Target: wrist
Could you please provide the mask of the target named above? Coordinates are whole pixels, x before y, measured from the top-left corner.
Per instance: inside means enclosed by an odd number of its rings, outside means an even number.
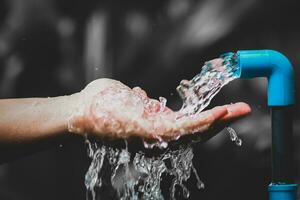
[[[66,118],[66,132],[73,134],[79,135],[83,135],[84,132],[83,131],[81,127],[83,125],[79,126],[78,123],[81,124],[81,122],[85,117],[85,111],[88,99],[89,98],[84,98],[84,94],[81,92],[77,92],[79,93],[76,93],[66,97],[68,103],[66,115],[65,120]]]

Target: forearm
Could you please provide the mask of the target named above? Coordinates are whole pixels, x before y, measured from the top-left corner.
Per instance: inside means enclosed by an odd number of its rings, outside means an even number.
[[[66,137],[71,137],[71,134],[67,132],[68,121],[73,111],[73,109],[76,103],[76,95],[65,96],[50,98],[37,98],[15,99],[10,99],[0,100],[0,160],[3,160],[3,156],[5,155],[5,160],[14,159],[11,157],[16,157],[13,152],[18,152],[23,153],[36,151],[47,146],[58,143]]]

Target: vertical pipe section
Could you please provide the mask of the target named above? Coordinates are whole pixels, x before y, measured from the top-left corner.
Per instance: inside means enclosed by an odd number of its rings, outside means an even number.
[[[293,183],[293,138],[293,106],[271,106],[272,122],[272,179],[272,183],[278,184],[283,183]]]
[[[272,114],[272,182],[269,186],[269,200],[296,200],[297,192],[297,184],[293,184],[293,148],[292,150],[293,142],[292,138],[293,126],[292,106],[295,102],[294,77],[292,65],[287,58],[279,52],[272,50],[246,50],[237,52],[237,61],[239,68],[239,73],[241,78],[268,77],[268,104],[271,108]]]

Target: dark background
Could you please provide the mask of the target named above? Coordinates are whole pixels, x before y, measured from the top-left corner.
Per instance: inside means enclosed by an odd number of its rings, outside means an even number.
[[[290,58],[295,70],[297,96],[299,100],[300,50],[300,2],[289,0],[204,0],[200,1],[192,0],[88,0],[0,0],[0,98],[33,97],[45,97],[69,94],[80,91],[87,83],[97,78],[106,77],[117,79],[130,86],[141,86],[154,98],[161,96],[168,98],[168,105],[173,108],[180,108],[180,102],[175,90],[181,79],[190,79],[200,71],[203,63],[225,52],[246,49],[274,49],[282,52]],[[232,125],[243,140],[242,148],[229,141],[229,135],[224,131],[208,142],[196,145],[194,164],[206,188],[200,191],[196,190],[192,179],[188,186],[192,191],[190,199],[226,199],[239,200],[267,199],[267,186],[270,181],[270,124],[269,111],[266,105],[266,80],[261,78],[250,80],[236,80],[224,88],[213,101],[211,106],[240,101],[245,101],[251,105],[253,112],[251,116]],[[0,166],[0,199],[9,200],[42,200],[65,199],[80,200],[85,199],[84,176],[90,162],[86,154],[86,148],[82,139],[74,139],[56,147]],[[299,182],[300,147],[299,149],[300,113],[299,106],[294,108],[295,124],[295,180]]]

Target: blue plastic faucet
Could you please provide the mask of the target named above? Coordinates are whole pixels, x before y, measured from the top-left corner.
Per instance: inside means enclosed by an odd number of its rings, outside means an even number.
[[[292,66],[289,60],[282,54],[273,50],[243,50],[236,53],[239,78],[245,78],[266,77],[268,80],[268,106],[270,106],[272,113],[272,181],[269,187],[269,200],[296,200],[297,196],[297,184],[294,184],[292,172],[293,170],[293,159],[292,138],[293,128],[292,107],[295,103],[294,75]]]
[[[293,105],[295,102],[294,77],[293,69],[291,64],[289,60],[282,54],[276,51],[272,50],[246,50],[242,51],[237,51],[237,59],[239,70],[240,78],[268,77],[268,106],[280,106]]]

